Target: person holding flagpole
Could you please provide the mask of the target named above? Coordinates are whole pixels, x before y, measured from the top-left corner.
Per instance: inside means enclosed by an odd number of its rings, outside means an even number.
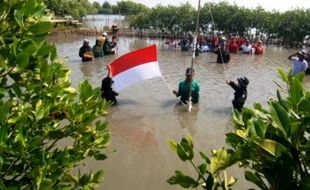
[[[180,98],[181,103],[188,103],[190,91],[191,89],[191,99],[193,103],[197,103],[199,102],[199,98],[200,84],[195,80],[193,80],[194,75],[195,73],[194,69],[190,68],[187,68],[186,71],[185,76],[186,74],[186,79],[181,81],[179,84],[179,86],[178,91],[173,90],[173,92],[177,97],[181,97]]]
[[[111,77],[111,74],[109,66],[107,66],[108,75],[104,78],[103,78],[101,86],[101,94],[102,98],[106,100],[106,101],[110,101],[111,105],[116,105],[117,103],[116,96],[120,95],[119,94],[113,90],[112,85],[114,82]]]

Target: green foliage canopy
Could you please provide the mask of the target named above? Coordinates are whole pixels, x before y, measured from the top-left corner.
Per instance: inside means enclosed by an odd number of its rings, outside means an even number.
[[[43,0],[47,8],[54,12],[56,16],[60,16],[69,15],[73,16],[75,18],[80,18],[81,15],[88,14],[92,14],[97,13],[99,12],[99,8],[97,3],[91,3],[87,1],[89,0]]]
[[[113,14],[131,15],[135,15],[141,13],[146,12],[150,9],[144,5],[140,3],[136,3],[132,1],[128,0],[124,0],[117,2],[117,6],[112,6]]]
[[[215,30],[221,31],[227,34],[231,33],[241,35],[247,35],[248,29],[251,28],[256,28],[258,31],[266,33],[271,36],[275,36],[279,39],[283,41],[285,45],[290,45],[296,42],[302,43],[305,36],[309,35],[310,27],[310,9],[295,9],[281,13],[274,10],[270,12],[265,10],[261,7],[257,7],[254,9],[240,7],[236,4],[232,5],[224,1],[219,3],[214,3],[206,2],[201,8],[200,13],[199,32],[206,32],[209,25],[212,24],[212,29]],[[134,28],[138,28],[142,30],[149,29],[154,29],[164,30],[167,32],[174,33],[177,31],[184,33],[195,30],[197,11],[192,5],[187,3],[179,6],[163,6],[159,5],[144,13],[133,15],[130,19],[130,26]]]

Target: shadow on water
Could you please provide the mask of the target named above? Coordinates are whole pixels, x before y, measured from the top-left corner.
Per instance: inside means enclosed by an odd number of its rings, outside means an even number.
[[[177,99],[176,98],[174,99],[167,100],[165,101],[160,103],[161,107],[163,108],[167,108],[171,107],[176,104]]]
[[[135,105],[140,104],[140,102],[130,99],[125,99],[123,98],[118,100],[118,105],[122,106],[129,105]]]
[[[212,112],[212,114],[220,116],[227,116],[231,114],[232,110],[232,106],[228,107],[224,107],[212,108],[208,110],[205,110],[205,112]]]

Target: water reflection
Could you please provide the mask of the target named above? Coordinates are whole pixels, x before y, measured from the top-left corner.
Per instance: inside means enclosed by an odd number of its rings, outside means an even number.
[[[103,58],[97,58],[99,59],[95,59],[92,61],[86,62],[82,62],[78,65],[80,65],[80,69],[83,74],[83,76],[86,80],[87,79],[94,77],[94,75],[96,76],[95,80],[100,80],[101,83],[102,78],[104,78],[107,74],[106,64],[103,64]]]
[[[112,108],[114,109],[109,116],[111,119],[110,124],[110,128],[114,139],[124,147],[128,149],[134,149],[137,151],[148,151],[151,149],[156,148],[157,144],[157,140],[154,135],[155,131],[154,127],[152,126],[150,121],[142,115],[131,112],[123,113],[123,110],[119,109],[115,106]],[[127,124],[130,123],[130,126]]]
[[[85,77],[87,78],[91,78],[91,74],[95,67],[94,63],[92,62],[86,62],[80,65],[80,69]]]
[[[180,126],[181,128],[186,129],[188,130],[190,134],[195,135],[197,126],[198,125],[197,120],[197,115],[199,111],[199,104],[197,104],[193,105],[191,112],[188,111],[188,107],[187,105],[183,105],[179,103],[176,103],[174,107],[174,114],[176,115],[178,122],[179,120]]]

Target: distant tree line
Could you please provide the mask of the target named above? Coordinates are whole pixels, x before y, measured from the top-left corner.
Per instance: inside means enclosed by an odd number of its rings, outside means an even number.
[[[291,46],[297,43],[302,43],[305,37],[310,34],[310,9],[294,9],[282,13],[275,10],[271,11],[267,11],[260,7],[253,9],[238,6],[236,3],[232,5],[226,2],[216,3],[206,2],[201,8],[199,24],[199,32],[203,32],[205,33],[216,30],[221,31],[225,34],[246,35],[250,28],[256,28],[257,33],[266,34],[268,39],[272,39],[272,38],[280,40],[282,44]],[[139,30],[146,30],[151,29],[165,32],[166,33],[181,35],[190,31],[194,32],[197,13],[197,9],[188,3],[177,6],[163,6],[159,5],[145,12],[142,12],[129,18],[130,26]]]
[[[75,18],[79,18],[82,15],[87,14],[98,13],[100,4],[98,8],[98,3],[94,2],[95,3],[91,3],[86,0],[43,0],[47,8],[48,9],[49,9],[57,16],[61,16],[70,15]]]
[[[60,16],[69,15],[73,16],[74,18],[78,18],[85,14],[115,14],[130,15],[134,15],[138,14],[142,12],[146,12],[150,9],[144,5],[139,3],[135,3],[131,1],[123,1],[117,2],[117,4],[116,5],[112,5],[107,1],[106,1],[101,5],[97,2],[90,3],[88,0],[43,0],[48,9],[49,9],[54,12],[56,16]]]
[[[131,15],[136,15],[143,12],[148,12],[150,9],[146,6],[140,3],[136,3],[129,0],[123,1],[125,0],[119,2],[118,1],[116,5],[112,5],[107,1],[105,1],[102,5],[99,10],[99,13],[104,14],[114,14]]]
[[[220,31],[225,34],[248,35],[249,29],[256,28],[257,34],[265,34],[267,39],[275,39],[280,40],[282,44],[291,46],[302,43],[305,37],[310,34],[310,9],[293,9],[282,13],[276,10],[268,11],[259,6],[254,9],[250,9],[223,1],[225,2],[215,3],[208,2],[202,5],[200,14],[199,31],[206,33],[214,31]],[[85,14],[119,14],[128,16],[129,24],[132,28],[142,31],[147,30],[159,31],[175,35],[183,35],[195,29],[197,11],[196,7],[188,3],[177,6],[166,6],[158,5],[154,8],[150,8],[140,3],[136,3],[129,0],[118,1],[116,5],[111,5],[107,0],[101,5],[97,2],[90,3],[88,0],[44,0],[47,7],[57,15],[62,16],[68,14],[73,16],[75,19]]]

